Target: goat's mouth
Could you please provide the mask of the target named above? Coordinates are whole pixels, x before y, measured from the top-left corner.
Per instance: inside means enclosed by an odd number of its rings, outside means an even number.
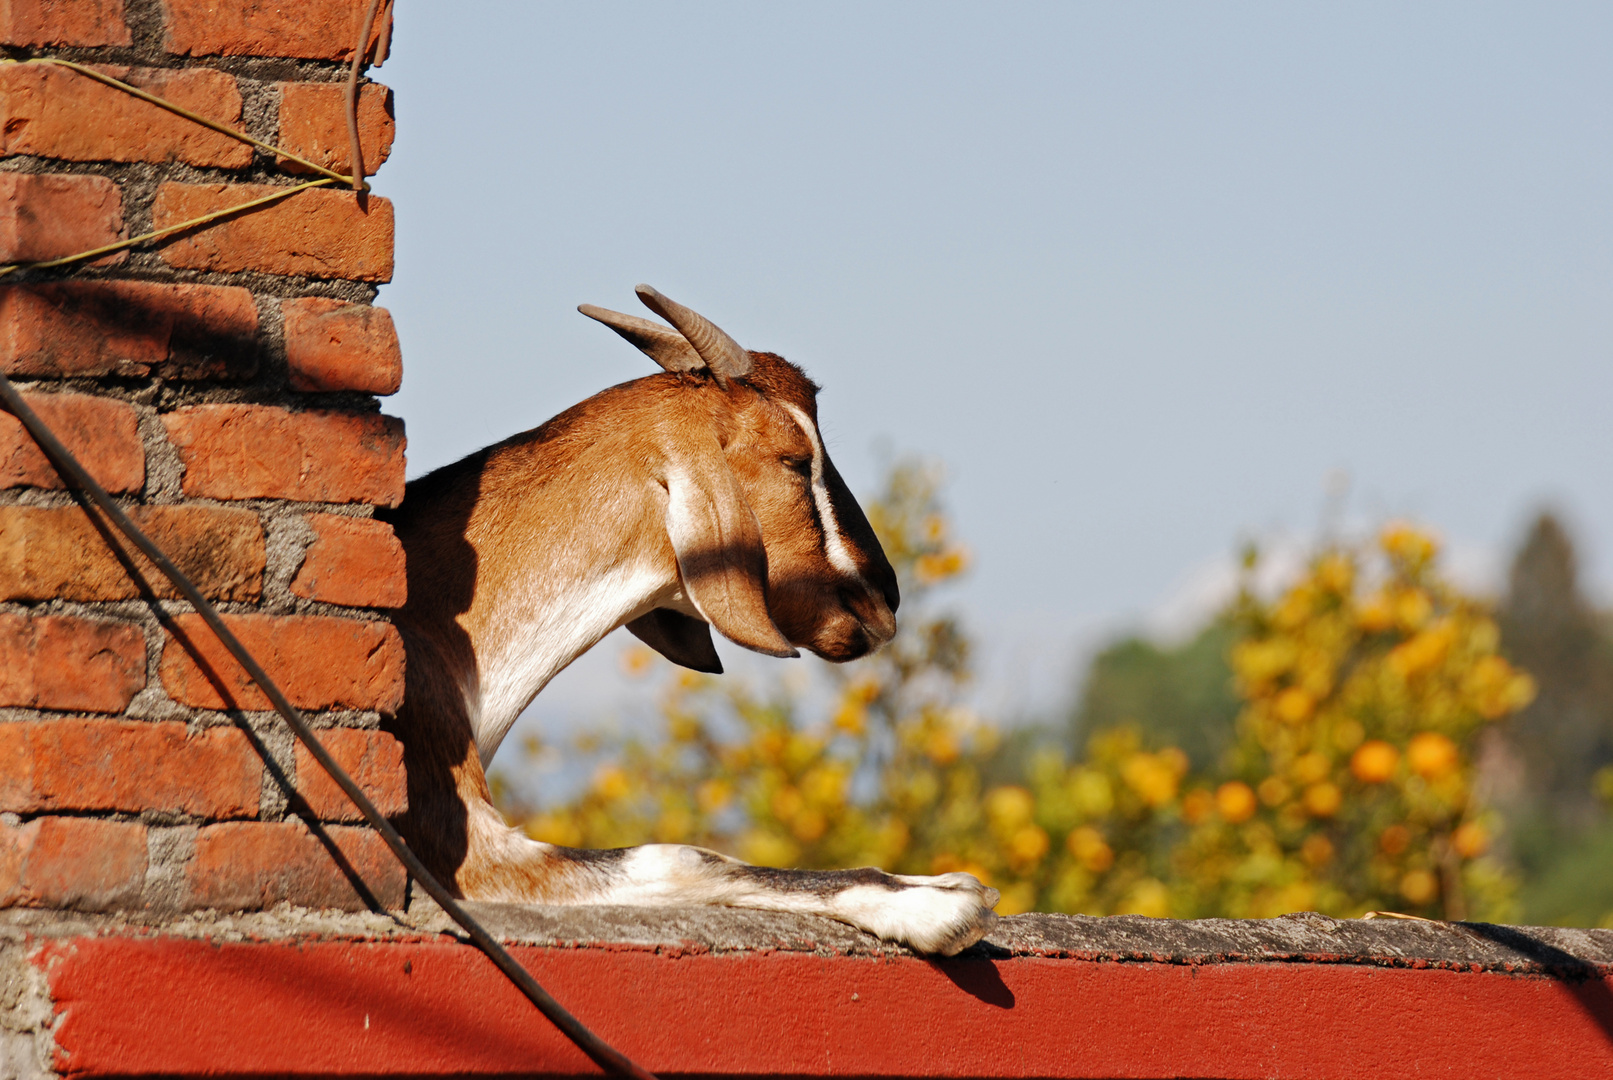
[[[843,663],[858,659],[871,653],[875,646],[866,631],[859,625],[838,635],[820,635],[819,639],[806,646],[813,653],[823,659],[836,663]]]
[[[895,617],[886,603],[876,596],[842,591],[840,595],[840,610],[810,636],[810,640],[799,643],[823,659],[839,663],[855,660],[877,650],[893,637],[897,628]]]
[[[864,634],[869,639],[868,652],[881,647],[893,638],[898,628],[893,608],[885,599],[871,590],[861,591],[842,590],[840,596],[842,605],[855,618]]]

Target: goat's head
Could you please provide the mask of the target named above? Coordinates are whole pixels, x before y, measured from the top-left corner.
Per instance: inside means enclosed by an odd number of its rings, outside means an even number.
[[[667,528],[687,598],[704,622],[670,609],[656,610],[629,623],[629,630],[674,662],[703,671],[721,671],[706,623],[742,646],[771,655],[797,655],[795,645],[837,662],[859,658],[892,638],[899,597],[896,576],[863,512],[828,458],[817,423],[816,386],[801,370],[774,354],[747,352],[712,322],[641,284],[639,298],[672,326],[587,305],[579,310],[611,327],[680,380],[680,394],[694,395],[695,404],[680,409],[659,478],[667,489]]]

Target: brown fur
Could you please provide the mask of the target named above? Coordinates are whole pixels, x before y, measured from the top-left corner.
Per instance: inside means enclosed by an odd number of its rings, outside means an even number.
[[[816,386],[798,369],[773,354],[752,353],[753,371],[724,389],[705,374],[658,374],[610,388],[548,421],[413,482],[392,519],[407,553],[409,598],[395,616],[408,651],[405,704],[390,725],[404,745],[411,811],[398,825],[427,865],[465,898],[558,902],[586,899],[612,864],[610,856],[529,844],[510,831],[492,806],[476,734],[491,707],[511,721],[525,704],[501,683],[514,651],[584,587],[617,573],[666,581],[656,602],[690,614],[694,602],[726,636],[775,655],[796,644],[834,661],[853,659],[890,638],[898,599],[895,577],[858,505],[824,456],[825,482],[844,543],[862,580],[856,583],[830,565],[808,475],[812,443],[779,403],[788,401],[816,420]],[[669,526],[673,504],[692,508]],[[645,611],[610,616],[617,625]]]

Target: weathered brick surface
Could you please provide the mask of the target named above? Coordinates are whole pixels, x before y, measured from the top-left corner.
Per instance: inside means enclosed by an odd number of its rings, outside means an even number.
[[[254,55],[350,61],[368,0],[300,0],[295,4],[250,0],[230,3],[217,0],[166,0],[166,47],[170,52],[193,55]],[[378,19],[369,39],[372,49],[380,31]]]
[[[188,495],[223,499],[276,498],[321,502],[369,502],[394,506],[402,498],[405,467],[403,425],[398,419],[381,415],[312,411],[295,413],[273,407],[245,405],[211,405],[180,408],[162,418],[184,465],[183,491]]]
[[[387,309],[320,298],[302,298],[281,302],[285,325],[285,344],[291,387],[299,391],[355,390],[384,395],[397,392],[402,376],[401,352],[393,321]]]
[[[278,145],[328,169],[346,174],[351,172],[351,144],[346,119],[345,86],[339,83],[298,83],[280,83],[281,98]],[[395,132],[391,89],[371,82],[361,88],[358,114],[360,141],[367,175],[373,175],[389,156]],[[281,159],[281,166],[292,172],[312,172],[291,159]]]
[[[395,711],[402,698],[404,658],[401,640],[391,624],[326,616],[226,615],[224,620],[296,706],[313,710],[333,707]],[[263,710],[270,707],[266,698],[197,615],[175,617],[164,646],[160,669],[163,686],[174,700],[197,707]]]
[[[386,199],[370,196],[364,210],[354,192],[320,188],[302,191],[285,199],[181,235],[160,248],[160,258],[174,267],[225,272],[252,270],[278,274],[384,282],[391,279],[393,268],[393,205]],[[165,183],[159,187],[153,205],[153,227],[162,228],[271,194],[277,188],[267,185],[195,184]]]
[[[147,842],[145,825],[89,818],[43,817],[15,827],[0,823],[0,907],[15,906],[61,908],[89,911],[109,911],[139,907],[147,863]]]
[[[97,82],[73,70],[53,65],[18,64],[0,66],[0,153],[33,155],[77,161],[163,162],[176,159],[192,165],[239,168],[251,163],[253,148],[122,91]],[[103,72],[221,124],[240,127],[242,101],[233,76],[206,68],[183,71],[112,67]]]
[[[317,535],[290,587],[295,596],[348,606],[393,608],[402,606],[407,596],[404,551],[390,524],[384,522],[317,513],[307,519]]]
[[[258,369],[258,313],[250,291],[240,287],[119,281],[0,286],[0,368],[12,375],[39,376],[155,375],[183,379],[236,379],[252,377]]]
[[[55,394],[24,394],[22,398],[96,480],[113,493],[140,491],[145,479],[144,449],[139,438],[137,415],[127,403],[79,393]],[[0,410],[0,488],[27,486],[56,489],[68,486],[18,418]]]
[[[375,804],[382,814],[391,817],[407,811],[406,779],[400,742],[386,732],[354,729],[332,729],[316,732],[322,744]],[[297,790],[312,812],[323,821],[362,821],[362,815],[299,740],[295,749]]]
[[[106,46],[130,45],[133,37],[125,21],[123,0],[0,0],[0,45]]]
[[[223,210],[227,218],[94,263],[97,272],[18,275],[0,282],[0,371],[26,379],[30,405],[108,489],[134,503],[126,511],[209,597],[236,607],[223,617],[302,709],[394,712],[402,702],[404,658],[400,635],[380,614],[406,598],[402,548],[389,524],[330,512],[345,504],[398,505],[404,493],[404,426],[356,397],[397,392],[402,365],[391,315],[369,304],[301,297],[297,279],[376,284],[392,277],[394,208],[387,200],[333,187],[309,189],[244,214],[241,203],[286,192],[299,176],[253,176],[254,183],[196,183],[248,174],[263,154],[73,70],[48,64],[0,64],[0,154],[23,168],[0,171],[0,265],[56,259]],[[382,905],[400,906],[406,878],[384,846],[304,749],[286,766],[300,781],[295,823],[259,821],[266,771],[247,731],[199,722],[191,710],[268,709],[270,705],[195,614],[160,614],[161,652],[148,683],[154,632],[140,600],[175,598],[175,588],[94,511],[60,496],[23,493],[0,503],[0,709],[37,710],[0,724],[0,905],[115,910],[177,900],[185,909],[255,909],[282,903],[359,909],[367,889],[348,880],[344,865],[366,877]],[[369,0],[0,0],[0,44],[70,57],[229,127],[268,123],[287,150],[338,172],[352,171],[342,84],[278,58],[347,61]],[[321,727],[326,744],[386,814],[407,812],[401,744],[382,731]],[[0,409],[0,489],[65,487],[60,475],[15,418]],[[386,161],[396,133],[390,89],[365,85],[357,113],[367,172]],[[196,823],[162,833],[160,865],[147,869],[148,827]],[[188,281],[132,281],[153,258]],[[377,613],[286,614],[308,601]],[[293,538],[304,535],[285,515],[302,515],[314,534],[299,563]],[[143,710],[167,697],[161,722],[128,717],[137,694]],[[178,382],[234,384],[217,396],[198,387],[161,390]],[[136,604],[85,613],[67,604]]]
[[[0,707],[22,707],[103,712],[120,712],[146,684],[146,651],[143,633],[135,626],[63,616],[27,616],[0,612]]]
[[[206,826],[198,832],[194,856],[186,868],[187,903],[190,909],[257,910],[283,902],[306,907],[357,910],[367,906],[362,888],[384,908],[397,909],[403,905],[405,873],[374,831],[335,824],[320,828],[325,841],[300,823],[243,822]],[[333,854],[325,840],[337,849]]]
[[[0,599],[34,601],[56,598],[94,601],[128,599],[148,592],[167,599],[181,595],[157,569],[109,524],[103,532],[80,505],[52,508],[17,506],[0,507]],[[210,599],[254,602],[260,597],[265,562],[265,541],[257,513],[242,509],[158,505],[130,507],[129,516]]]
[[[47,260],[94,249],[121,239],[125,234],[121,196],[115,183],[101,176],[17,173],[0,173],[0,263]],[[106,265],[125,258],[121,252],[96,260],[90,265]]]
[[[57,811],[161,811],[217,818],[255,817],[259,809],[262,763],[244,733],[234,728],[210,728],[190,735],[184,722],[145,723],[125,720],[68,718],[0,725],[0,810],[26,814]]]

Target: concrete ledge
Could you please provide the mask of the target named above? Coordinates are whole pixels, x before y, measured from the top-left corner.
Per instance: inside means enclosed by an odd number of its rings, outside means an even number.
[[[594,1029],[655,1072],[684,1075],[1198,1077],[1613,1076],[1613,932],[1388,921],[1337,921],[1310,914],[1260,921],[1018,916],[962,957],[929,961],[830,921],[737,910],[541,909],[475,904],[476,911],[552,993]],[[448,933],[440,911],[416,905],[406,917],[292,912],[143,922],[24,911],[0,912],[0,1063],[17,1076],[26,1057],[71,1076],[443,1076],[588,1075],[597,1073],[474,950]]]

